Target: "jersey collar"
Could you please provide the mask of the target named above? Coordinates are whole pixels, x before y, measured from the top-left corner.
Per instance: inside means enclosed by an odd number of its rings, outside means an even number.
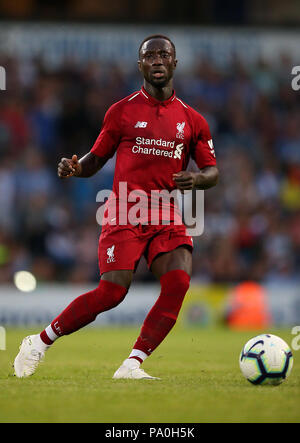
[[[166,106],[173,102],[176,98],[175,91],[174,89],[173,92],[170,98],[164,101],[161,101],[154,98],[154,97],[147,93],[143,85],[140,91],[143,96],[144,96],[145,100],[149,101],[151,104],[155,105],[159,105]]]

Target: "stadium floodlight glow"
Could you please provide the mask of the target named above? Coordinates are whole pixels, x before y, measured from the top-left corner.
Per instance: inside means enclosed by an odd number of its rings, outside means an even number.
[[[16,287],[22,292],[31,292],[35,290],[37,284],[36,279],[33,274],[27,271],[19,271],[14,274],[14,282]]]

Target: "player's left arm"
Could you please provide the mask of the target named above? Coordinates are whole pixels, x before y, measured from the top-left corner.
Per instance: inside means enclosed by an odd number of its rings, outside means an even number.
[[[207,121],[199,114],[193,111],[194,125],[194,134],[192,143],[191,156],[197,165],[199,169],[198,171],[181,171],[173,175],[173,179],[178,189],[182,190],[200,189],[204,190],[213,187],[218,183],[219,173],[216,163],[216,157],[210,130]]]
[[[173,178],[175,182],[178,189],[182,191],[184,190],[201,189],[203,190],[208,189],[216,185],[218,181],[219,176],[219,172],[217,166],[207,166],[197,172],[185,171],[180,171],[179,173],[173,174]]]

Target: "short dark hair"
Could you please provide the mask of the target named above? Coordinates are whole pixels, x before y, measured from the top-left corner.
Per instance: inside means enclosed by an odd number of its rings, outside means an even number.
[[[141,49],[145,42],[146,42],[153,39],[164,39],[168,41],[169,41],[173,48],[175,57],[176,57],[176,49],[174,44],[170,38],[164,35],[160,34],[154,34],[145,38],[141,43],[139,47],[139,51],[138,52],[140,58],[140,55]]]

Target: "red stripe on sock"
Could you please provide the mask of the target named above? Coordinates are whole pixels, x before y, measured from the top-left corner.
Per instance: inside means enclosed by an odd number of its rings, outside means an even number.
[[[43,342],[47,345],[52,345],[53,343],[52,339],[51,341],[47,334],[45,330],[41,332],[40,337]]]
[[[139,361],[140,364],[144,363],[142,362],[144,361],[140,358],[136,356],[128,357],[131,359],[137,359],[135,360]]]

